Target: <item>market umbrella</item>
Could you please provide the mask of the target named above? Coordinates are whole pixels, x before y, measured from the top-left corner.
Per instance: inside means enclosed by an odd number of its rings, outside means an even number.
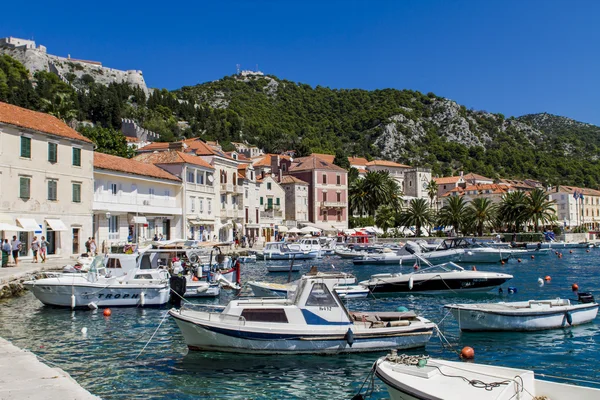
[[[288,230],[288,233],[301,233],[303,232],[299,229],[295,227],[293,228]]]
[[[287,227],[283,225],[279,225],[277,229],[280,233],[283,233],[288,232],[288,228]]]
[[[303,228],[300,230],[303,234],[304,233],[321,232],[321,229],[315,227],[309,226],[307,226]]]

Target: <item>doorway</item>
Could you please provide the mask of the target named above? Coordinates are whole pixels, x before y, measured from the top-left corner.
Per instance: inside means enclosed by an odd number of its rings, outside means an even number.
[[[171,239],[170,234],[171,233],[170,230],[171,226],[170,225],[170,221],[169,219],[165,219],[164,221],[163,219],[163,233],[164,237],[166,240],[170,240]]]
[[[23,231],[18,233],[18,239],[21,243],[21,248],[19,251],[19,257],[24,257],[28,256],[29,246],[30,248],[29,232],[28,232]]]
[[[56,253],[56,247],[57,233],[54,231],[48,226],[47,229],[47,240],[48,244],[47,253],[48,255],[52,255]]]
[[[75,255],[79,255],[80,253],[80,228],[73,228],[72,231],[72,254]]]

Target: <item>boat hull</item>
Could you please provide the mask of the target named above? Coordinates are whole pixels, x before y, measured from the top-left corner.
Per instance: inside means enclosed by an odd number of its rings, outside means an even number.
[[[416,262],[420,262],[415,255],[404,255],[400,256],[383,257],[369,256],[364,256],[360,258],[354,258],[353,261],[354,265],[407,265]],[[450,254],[437,255],[434,251],[429,253],[422,253],[418,255],[433,264],[440,264],[450,262],[459,262],[462,258],[462,252],[453,252]]]
[[[307,252],[305,253],[263,253],[263,260],[290,260],[294,259],[296,260],[315,259],[319,257],[319,252]]]
[[[456,320],[458,321],[459,327],[462,331],[533,331],[565,328],[590,322],[597,317],[598,309],[598,304],[581,305],[571,309],[560,307],[560,310],[538,311],[534,310],[518,315],[500,311],[486,311],[470,309],[464,309],[451,306],[447,306],[451,311]],[[571,323],[567,322],[570,316]]]
[[[195,321],[186,320],[175,311],[171,309],[170,313],[174,318],[184,337],[189,350],[226,352],[233,353],[272,354],[331,354],[382,351],[392,349],[406,349],[424,347],[429,340],[433,331],[432,326],[426,329],[410,331],[394,334],[389,333],[378,337],[369,336],[362,337],[357,334],[351,347],[344,335],[349,326],[340,327],[335,333],[330,330],[323,332],[313,329],[309,332],[283,335],[277,339],[272,333],[268,334],[244,330],[240,327],[224,329]]]
[[[119,284],[107,286],[90,284],[84,285],[67,285],[63,286],[29,283],[24,283],[25,287],[32,291],[36,298],[46,305],[61,307],[78,308],[88,307],[89,303],[93,303],[100,307],[153,306],[158,306],[166,304],[169,300],[170,292],[168,284],[158,285],[127,285]],[[76,297],[73,304],[72,295]]]
[[[510,251],[503,252],[499,249],[494,249],[495,251],[478,251],[475,249],[467,249],[461,257],[459,263],[498,263],[503,261],[507,261],[512,255]]]
[[[460,293],[487,292],[494,288],[503,284],[511,278],[490,278],[484,279],[480,278],[462,279],[442,279],[436,278],[419,280],[414,278],[412,290],[410,287],[408,278],[401,281],[396,280],[390,281],[385,281],[375,284],[370,284],[363,282],[360,283],[366,286],[370,289],[372,293],[425,293],[434,294],[439,293],[458,292]]]

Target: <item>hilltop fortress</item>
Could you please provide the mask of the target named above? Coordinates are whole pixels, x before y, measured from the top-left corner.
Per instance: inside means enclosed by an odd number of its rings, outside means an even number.
[[[17,38],[9,37],[0,39],[0,54],[6,54],[16,59],[23,64],[29,70],[32,75],[37,71],[47,71],[58,75],[63,81],[68,82],[68,78],[74,75],[79,78],[85,75],[91,76],[95,82],[102,84],[107,85],[113,82],[118,83],[127,83],[141,88],[148,94],[148,90],[141,70],[125,70],[127,71],[104,67],[101,62],[85,60],[74,59],[69,56],[63,57],[48,54],[46,47],[42,45],[36,46],[36,41]]]

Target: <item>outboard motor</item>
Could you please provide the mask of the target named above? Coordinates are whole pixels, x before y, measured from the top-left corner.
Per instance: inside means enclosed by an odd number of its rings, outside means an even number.
[[[595,301],[594,296],[590,293],[578,293],[578,301],[583,304],[592,303],[596,302]]]

